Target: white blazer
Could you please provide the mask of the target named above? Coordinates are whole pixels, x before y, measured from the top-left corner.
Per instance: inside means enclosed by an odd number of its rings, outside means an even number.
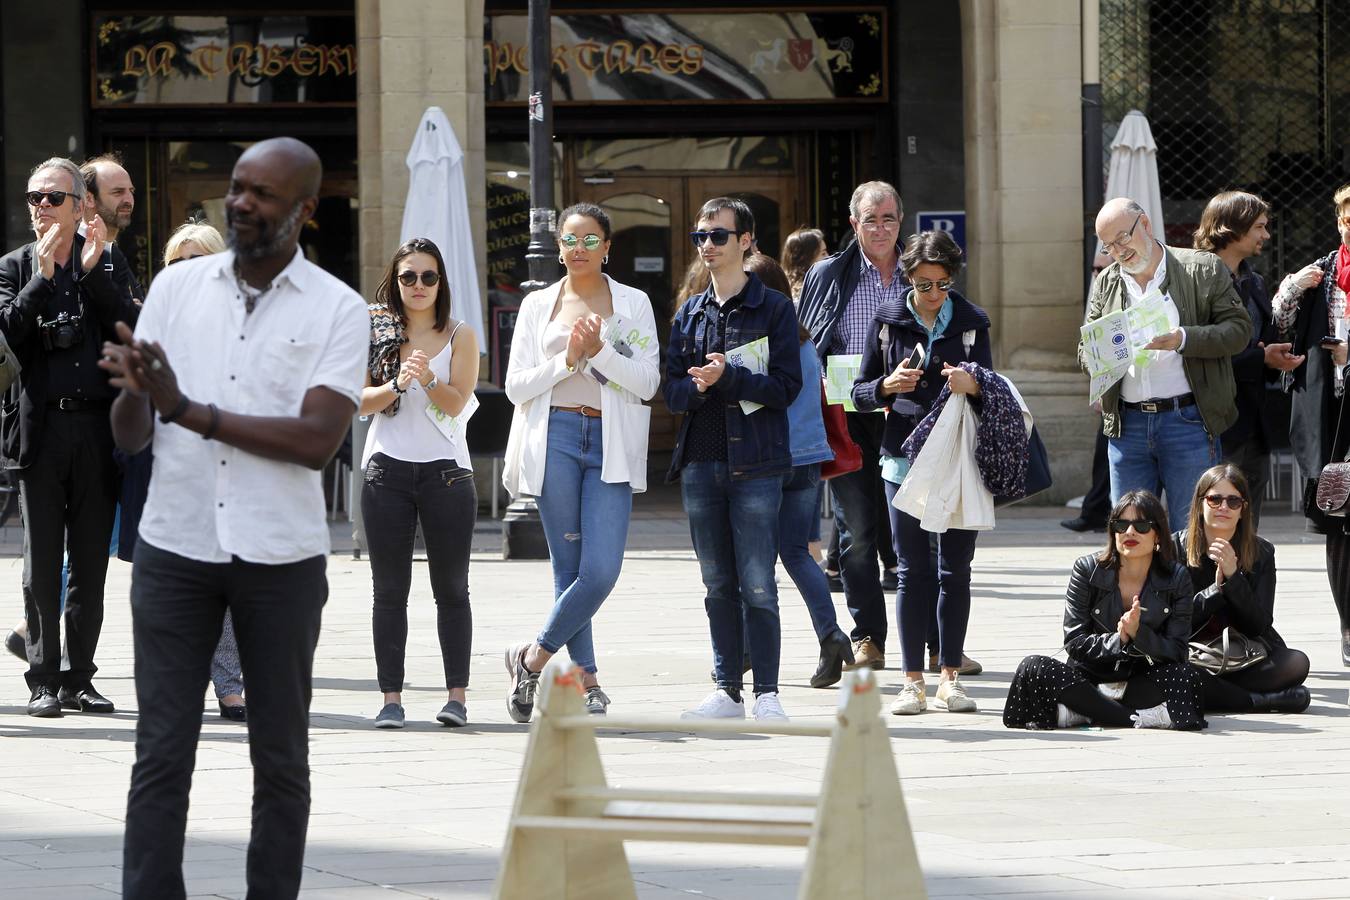
[[[608,483],[629,483],[635,493],[646,491],[647,457],[651,410],[643,403],[654,395],[660,382],[660,347],[650,300],[643,291],[616,282],[606,274],[615,311],[652,337],[645,348],[634,347],[635,355],[629,359],[608,343],[587,364],[603,374],[614,388],[607,385],[601,392],[602,432],[602,480]],[[525,297],[518,313],[505,383],[506,396],[516,405],[504,461],[503,484],[512,495],[540,495],[543,486],[552,387],[569,376],[564,352],[548,358],[543,349],[545,333],[561,290],[562,280]]]

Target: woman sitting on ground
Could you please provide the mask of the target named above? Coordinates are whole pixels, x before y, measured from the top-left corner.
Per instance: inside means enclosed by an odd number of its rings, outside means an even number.
[[[1187,641],[1191,631],[1192,590],[1187,570],[1175,561],[1172,543],[1162,529],[1168,519],[1157,497],[1142,489],[1124,494],[1110,512],[1106,550],[1076,560],[1067,592],[1064,627],[1067,663],[1042,655],[1027,656],[1018,667],[1010,687],[1003,719],[1005,726],[1041,729],[1065,728],[1090,723],[1106,726],[1195,730],[1204,728],[1199,671],[1187,663]]]
[[[1289,649],[1272,624],[1276,574],[1273,545],[1256,535],[1248,484],[1241,470],[1230,463],[1208,469],[1197,482],[1190,510],[1190,528],[1173,535],[1177,554],[1190,573],[1195,594],[1192,618],[1195,641],[1208,642],[1231,626],[1247,638],[1263,641],[1269,653],[1263,661],[1244,669],[1219,676],[1196,666],[1204,685],[1204,708],[1213,712],[1304,712],[1311,700],[1304,683],[1309,671],[1309,658],[1301,651]]]

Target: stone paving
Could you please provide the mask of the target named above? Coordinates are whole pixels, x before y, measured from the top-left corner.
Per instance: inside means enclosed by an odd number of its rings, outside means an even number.
[[[1262,531],[1279,546],[1280,580],[1276,622],[1288,641],[1311,656],[1313,706],[1305,716],[1212,716],[1204,734],[1136,730],[1028,732],[1004,730],[999,716],[1011,673],[1024,654],[1058,649],[1064,584],[1073,558],[1102,545],[1102,535],[1076,536],[1057,527],[1062,510],[1014,509],[978,545],[968,652],[985,664],[985,675],[966,680],[980,712],[887,718],[928,890],[933,898],[1350,898],[1350,671],[1341,667],[1320,539],[1302,534],[1302,519],[1269,512]],[[425,564],[415,567],[404,731],[375,731],[369,721],[380,705],[370,647],[369,566],[340,551],[329,560],[331,594],[317,656],[312,721],[313,804],[303,898],[470,898],[490,895],[527,734],[505,714],[501,647],[534,634],[550,601],[547,562],[502,562],[494,522],[479,524],[471,573],[476,630],[468,728],[450,731],[432,721],[444,698]],[[111,717],[70,714],[59,720],[30,720],[18,661],[0,658],[0,770],[0,896],[81,900],[118,894],[122,826],[135,723],[127,597],[129,566],[112,563],[98,686],[122,708]],[[679,510],[663,504],[638,514],[621,583],[595,622],[602,679],[618,713],[675,714],[708,691],[709,647],[697,568]],[[605,736],[600,743],[611,782],[630,787],[811,791],[818,786],[827,742],[806,737]],[[249,824],[250,772],[245,731],[216,717],[213,701],[207,708],[194,781],[185,866],[191,896],[240,898]],[[794,897],[805,850],[631,843],[628,851],[641,898],[770,899]],[[783,703],[795,719],[824,719],[836,694],[807,687],[816,647],[804,606],[783,574]],[[5,531],[0,571],[15,598],[21,574],[12,528]],[[901,676],[893,667],[880,675],[888,704]]]

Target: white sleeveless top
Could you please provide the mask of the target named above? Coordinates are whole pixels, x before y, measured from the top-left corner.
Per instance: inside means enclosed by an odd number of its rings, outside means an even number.
[[[462,436],[452,441],[441,432],[427,415],[428,396],[420,383],[414,378],[402,398],[398,411],[392,417],[381,412],[372,414],[361,463],[363,470],[373,455],[379,453],[403,462],[422,463],[450,458],[465,469],[472,469],[469,451]],[[429,363],[429,368],[441,384],[449,382],[454,331],[444,348]]]

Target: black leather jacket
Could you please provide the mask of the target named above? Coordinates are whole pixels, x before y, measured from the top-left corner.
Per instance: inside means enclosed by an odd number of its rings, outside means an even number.
[[[1124,611],[1117,583],[1117,571],[1100,564],[1095,553],[1080,558],[1075,562],[1067,591],[1064,619],[1064,645],[1069,659],[1095,681],[1124,681],[1152,666],[1185,661],[1188,656],[1187,642],[1191,634],[1193,593],[1190,576],[1184,566],[1175,565],[1169,573],[1163,573],[1157,565],[1151,571],[1139,599],[1143,610],[1135,639],[1123,647],[1117,633],[1117,624]]]
[[[1223,617],[1221,624],[1230,625],[1247,637],[1261,638],[1270,649],[1283,649],[1287,645],[1272,625],[1276,582],[1275,551],[1273,545],[1257,536],[1257,557],[1249,572],[1239,571],[1220,586],[1215,586],[1216,565],[1206,556],[1199,567],[1188,568],[1195,594],[1192,616],[1193,630],[1198,633],[1215,615]],[[1186,531],[1172,535],[1179,559],[1185,560]]]

